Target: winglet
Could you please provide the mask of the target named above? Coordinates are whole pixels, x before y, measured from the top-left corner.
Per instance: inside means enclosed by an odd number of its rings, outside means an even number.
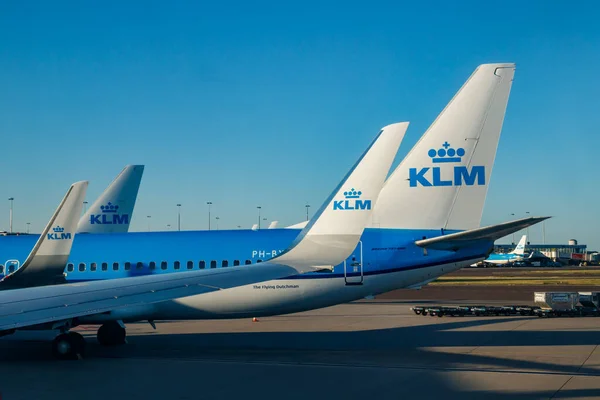
[[[0,286],[22,287],[53,283],[56,277],[61,277],[69,257],[79,216],[80,216],[88,184],[88,181],[83,181],[72,184],[55,212],[40,236],[34,247],[21,267],[16,271],[0,280]]]
[[[128,232],[144,169],[144,165],[127,165],[80,219],[77,229],[77,233],[124,233]]]
[[[270,262],[292,266],[300,272],[305,272],[317,266],[333,267],[347,258],[355,248],[370,217],[386,177],[408,126],[408,121],[385,126],[379,133],[377,137],[327,199],[288,249],[278,256],[270,260]]]

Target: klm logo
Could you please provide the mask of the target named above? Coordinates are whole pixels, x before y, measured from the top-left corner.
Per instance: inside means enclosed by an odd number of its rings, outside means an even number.
[[[125,214],[118,214],[119,205],[114,205],[110,202],[107,203],[109,204],[101,206],[101,214],[94,214],[90,215],[90,224],[129,224],[129,215]]]
[[[71,233],[65,232],[64,233],[64,228],[57,225],[56,227],[52,229],[54,233],[48,233],[47,236],[48,240],[68,240],[72,239],[72,237]]]
[[[410,187],[422,186],[427,187],[454,186],[477,186],[485,185],[485,166],[473,166],[469,168],[462,165],[451,168],[442,166],[426,167],[420,169],[414,168],[409,168],[409,181]],[[450,147],[449,143],[445,142],[440,150],[430,149],[428,154],[434,164],[460,163],[466,151],[462,148],[455,149]]]
[[[356,191],[353,187],[351,190],[344,192],[345,200],[335,200],[333,206],[333,210],[371,210],[371,200],[361,200],[360,197],[363,193],[360,191]]]

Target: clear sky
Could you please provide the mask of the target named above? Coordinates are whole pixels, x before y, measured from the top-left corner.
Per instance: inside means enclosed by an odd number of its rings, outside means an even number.
[[[492,224],[529,213],[555,216],[546,223],[547,242],[565,242],[572,237],[600,251],[599,159],[600,149],[600,3],[595,1],[541,1],[284,2],[48,1],[0,1],[0,167],[0,229],[8,229],[9,202],[4,199],[15,196],[14,229],[24,231],[29,221],[33,232],[41,230],[72,181],[89,179],[88,200],[93,201],[126,164],[146,164],[132,230],[146,230],[149,214],[153,231],[176,225],[177,203],[182,203],[182,229],[206,229],[208,200],[221,228],[249,227],[258,220],[256,206],[261,204],[264,217],[284,225],[304,220],[306,201],[316,209],[384,124],[406,120],[412,121],[396,161],[400,161],[479,63],[516,62],[517,69],[482,223]],[[541,228],[532,227],[531,241],[541,242]]]

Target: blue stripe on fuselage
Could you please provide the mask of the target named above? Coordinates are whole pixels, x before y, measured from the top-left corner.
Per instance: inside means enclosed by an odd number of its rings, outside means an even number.
[[[268,260],[289,246],[299,233],[299,229],[269,229],[264,230],[185,231],[179,232],[149,232],[114,234],[78,234],[75,238],[69,262],[74,264],[74,272],[67,272],[67,280],[73,281],[122,278],[131,276],[174,272],[174,262],[179,261],[181,271],[187,270],[188,261],[193,262],[194,270],[198,269],[199,261],[204,261],[208,269],[213,259],[220,269],[222,260],[227,260],[231,267],[236,259],[242,264],[246,261]],[[491,244],[487,242],[455,252],[431,250],[426,252],[413,244],[415,240],[434,237],[442,233],[438,230],[370,229],[365,230],[361,238],[363,250],[363,272],[365,276],[426,267],[435,265],[462,261],[485,256]],[[38,239],[37,235],[0,237],[0,263],[5,264],[4,260],[16,259],[22,263]],[[333,272],[319,272],[293,277],[297,279],[320,279],[344,276],[344,264],[334,267]],[[97,272],[90,271],[90,263],[97,263]],[[85,272],[78,271],[79,263],[85,263]],[[124,271],[125,262],[131,263],[131,270]],[[156,263],[156,269],[152,270],[148,267],[151,261]],[[102,271],[103,262],[108,263],[108,271]],[[160,269],[163,261],[168,265],[166,270]],[[119,263],[119,270],[113,270],[114,262]],[[136,266],[138,261],[144,265],[140,270]],[[360,274],[349,271],[348,276]]]

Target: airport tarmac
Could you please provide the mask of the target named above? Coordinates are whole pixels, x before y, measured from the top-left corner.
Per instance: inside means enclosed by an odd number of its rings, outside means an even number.
[[[159,323],[157,332],[147,324],[128,325],[129,344],[115,348],[103,348],[96,344],[94,327],[78,327],[87,338],[88,352],[86,359],[78,361],[56,361],[51,358],[49,343],[41,341],[0,340],[0,399],[32,399],[79,398],[89,400],[112,398],[177,399],[281,398],[286,399],[326,398],[361,399],[448,399],[483,398],[487,399],[528,398],[600,398],[600,318],[473,317],[445,318],[416,316],[409,309],[415,302],[403,300],[371,300],[286,316],[262,318],[257,323],[247,319]]]

